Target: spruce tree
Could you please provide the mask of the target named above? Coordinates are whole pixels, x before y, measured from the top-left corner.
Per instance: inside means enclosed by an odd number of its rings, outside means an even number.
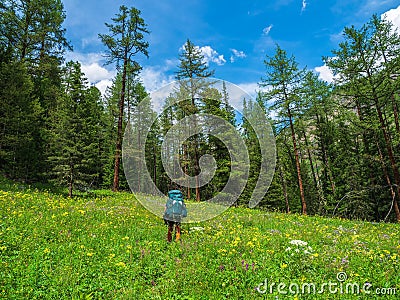
[[[57,109],[53,111],[51,128],[49,132],[50,140],[50,150],[51,154],[48,160],[51,167],[50,175],[53,181],[68,187],[68,196],[73,197],[73,190],[77,187],[91,187],[99,176],[98,148],[100,144],[98,139],[101,132],[101,116],[102,112],[100,100],[100,92],[95,88],[88,88],[86,79],[81,71],[80,63],[76,62],[68,62],[65,69],[64,88],[65,93],[63,98],[57,105]]]
[[[40,123],[40,117],[42,110],[38,101],[32,100],[33,84],[24,64],[19,62],[5,61],[0,61],[0,126],[2,129],[0,132],[0,168],[4,174],[11,178],[23,180],[29,182],[36,178],[37,171],[38,155],[36,151],[36,142],[34,138],[37,134]]]

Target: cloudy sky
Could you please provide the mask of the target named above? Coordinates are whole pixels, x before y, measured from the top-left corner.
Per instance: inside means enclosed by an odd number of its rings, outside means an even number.
[[[102,54],[106,50],[98,38],[98,34],[108,32],[104,22],[110,22],[118,11],[120,5],[133,6],[140,9],[151,33],[146,38],[149,43],[149,59],[138,55],[137,59],[143,66],[141,77],[144,84],[149,91],[153,91],[174,80],[174,73],[177,69],[179,51],[188,38],[201,49],[211,69],[215,70],[215,77],[234,83],[253,95],[265,70],[263,62],[266,56],[274,54],[275,44],[278,44],[290,54],[294,55],[300,66],[319,72],[321,77],[327,81],[331,78],[327,68],[323,67],[322,56],[331,56],[331,49],[336,49],[341,39],[341,32],[345,26],[354,25],[358,27],[367,22],[374,13],[380,16],[386,16],[400,28],[400,8],[398,0],[256,0],[249,1],[207,0],[162,0],[158,1],[144,0],[127,1],[117,0],[64,0],[66,36],[73,46],[74,51],[67,54],[67,60],[79,60],[89,81],[104,91],[115,74],[115,66],[105,66]]]

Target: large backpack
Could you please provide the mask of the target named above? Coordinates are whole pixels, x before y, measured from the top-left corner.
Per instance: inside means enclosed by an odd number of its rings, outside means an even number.
[[[186,206],[183,200],[183,196],[180,190],[171,190],[168,194],[168,199],[166,205],[166,209],[164,215],[164,220],[172,221],[177,222],[181,222],[182,217],[186,217],[187,215],[187,211]]]

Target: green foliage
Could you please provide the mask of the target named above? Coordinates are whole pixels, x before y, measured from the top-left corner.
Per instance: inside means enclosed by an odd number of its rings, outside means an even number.
[[[39,119],[42,112],[41,107],[37,100],[32,98],[33,85],[26,68],[24,64],[19,62],[0,62],[0,97],[1,101],[0,110],[0,125],[2,129],[0,135],[0,164],[3,172],[12,178],[18,178],[27,181],[32,180],[36,174],[37,162],[39,155],[37,151],[35,138],[38,134]]]
[[[398,166],[398,138],[400,131],[398,112],[398,104],[399,80],[397,76],[400,67],[399,56],[400,36],[388,21],[379,19],[375,14],[369,22],[359,28],[352,26],[344,28],[344,40],[339,45],[338,49],[332,51],[334,57],[327,57],[323,59],[336,76],[334,84],[329,85],[319,80],[315,74],[300,69],[292,56],[288,57],[285,51],[278,46],[275,55],[266,59],[266,77],[262,79],[260,86],[269,88],[260,96],[274,116],[273,120],[276,124],[278,163],[271,191],[263,202],[266,207],[282,210],[284,201],[288,203],[292,211],[298,211],[298,206],[292,202],[297,198],[301,180],[304,187],[304,195],[308,213],[324,215],[338,215],[350,218],[362,218],[370,220],[400,220],[400,213],[398,209],[400,190],[400,176]]]
[[[375,15],[361,27],[349,26],[343,30],[343,40],[324,61],[336,76],[333,84],[329,85],[319,79],[317,75],[300,68],[294,57],[277,45],[274,56],[267,56],[264,62],[266,73],[259,85],[267,90],[260,93],[255,101],[270,115],[277,141],[277,168],[269,193],[260,202],[261,208],[277,211],[305,212],[318,215],[391,221],[400,220],[400,173],[399,169],[400,137],[399,113],[400,101],[400,36],[391,23]],[[77,64],[70,63],[63,67],[64,54],[71,46],[65,37],[63,4],[61,0],[4,0],[0,5],[0,172],[9,178],[27,182],[40,182],[44,185],[53,180],[62,186],[69,185],[70,189],[115,188],[116,176],[119,189],[128,190],[123,167],[115,167],[120,160],[122,135],[127,123],[133,120],[141,123],[142,128],[148,126],[148,120],[142,116],[155,114],[149,102],[141,106],[144,111],[140,114],[135,110],[148,93],[140,82],[140,66],[136,59],[139,54],[148,55],[148,43],[144,38],[149,31],[138,9],[120,6],[117,15],[106,26],[109,32],[98,36],[106,48],[108,63],[115,63],[118,72],[113,84],[103,99],[98,90],[88,86]],[[240,125],[235,112],[229,103],[229,96],[224,82],[220,93],[205,78],[214,74],[205,61],[201,49],[188,39],[179,55],[179,63],[176,78],[182,81],[181,86],[168,97],[167,101],[182,100],[178,104],[166,109],[152,127],[146,143],[146,164],[152,179],[163,193],[174,187],[166,173],[161,158],[161,146],[165,135],[172,126],[187,116],[199,113],[208,113],[226,120],[241,133],[247,147],[250,160],[250,172],[246,187],[237,204],[246,204],[257,182],[261,164],[260,141],[246,118]],[[217,166],[216,174],[209,184],[200,188],[185,189],[185,194],[197,200],[208,199],[222,190],[230,176],[241,179],[242,171],[232,172],[232,165],[227,148],[220,140],[206,133],[200,133],[185,141],[179,155],[179,161],[186,174],[193,176],[200,172],[199,158],[205,154],[213,155]],[[253,99],[245,99],[244,109],[250,114],[254,112]],[[149,183],[138,175],[138,182],[133,184],[140,191]],[[210,127],[210,118],[198,117],[198,125],[206,124]]]
[[[375,288],[394,288],[399,291],[399,226],[392,224],[363,222],[302,216],[297,214],[270,213],[242,208],[232,208],[213,220],[198,224],[183,224],[181,242],[166,243],[167,229],[161,220],[150,213],[128,193],[112,193],[105,191],[96,191],[89,197],[82,195],[72,199],[44,191],[39,191],[22,186],[16,187],[0,179],[0,217],[2,221],[0,228],[0,297],[7,299],[35,298],[66,299],[219,299],[227,298],[248,299],[267,297],[300,297],[304,299],[365,299],[375,296]],[[318,288],[324,283],[339,283],[336,276],[340,272],[345,272],[347,276],[345,283],[357,283],[361,287],[367,282],[372,284],[371,295],[345,293],[330,293],[327,287],[322,294],[315,293],[295,295],[288,290],[288,284],[314,283]],[[272,282],[286,284],[287,295],[279,294],[276,285],[270,294],[269,289]],[[383,299],[393,299],[393,295],[379,297]],[[267,288],[267,292],[261,295],[257,290],[258,286],[261,292]],[[265,286],[265,279],[270,286]]]
[[[2,171],[12,177],[27,181],[46,180],[44,174],[48,170],[45,163],[47,150],[46,145],[47,118],[60,95],[61,81],[60,66],[65,49],[71,49],[64,36],[66,30],[61,27],[65,18],[62,2],[58,0],[10,0],[2,1],[0,9],[0,24],[1,36],[0,41],[1,65],[2,80],[1,106],[8,111],[5,116],[7,123],[13,126],[12,130],[6,125],[7,130],[3,132],[7,139],[11,138],[10,134],[13,130],[12,137],[15,141],[7,141],[8,145],[20,154],[12,154],[7,150],[8,146],[3,146],[8,154]]]
[[[299,68],[294,56],[289,57],[285,50],[284,50],[277,44],[275,54],[273,57],[267,56],[264,62],[267,70],[266,77],[261,80],[260,87],[269,87],[269,91],[265,92],[263,96],[259,101],[270,101],[272,102],[269,108],[270,112],[276,113],[277,117],[277,121],[281,123],[280,126],[284,126],[288,124],[291,132],[293,149],[293,154],[295,158],[295,164],[300,195],[301,205],[303,214],[307,213],[303,182],[299,152],[299,140],[296,136],[295,128],[294,124],[304,111],[304,100],[301,96],[301,88],[304,83],[305,71]]]
[[[400,36],[386,20],[379,20],[375,14],[369,22],[358,29],[353,26],[344,28],[344,42],[340,43],[339,49],[333,51],[334,58],[325,58],[326,64],[339,76],[337,80],[337,90],[342,102],[356,111],[358,120],[350,119],[342,121],[342,127],[351,128],[346,137],[347,145],[352,145],[352,148],[346,147],[356,153],[349,157],[348,172],[344,173],[342,166],[339,176],[353,172],[356,168],[359,170],[351,182],[349,194],[357,190],[361,198],[361,202],[371,200],[363,207],[374,206],[375,216],[381,215],[380,207],[393,205],[397,220],[400,220],[400,213],[398,209],[400,190],[400,175],[398,167],[399,156],[394,150],[397,145],[393,142],[399,134],[397,107],[394,94],[398,92],[398,79],[392,76],[400,71],[399,56]],[[394,195],[396,189],[397,196],[393,196],[391,202],[384,201],[382,196],[375,194],[378,189],[389,191]],[[337,155],[344,155],[342,151]],[[353,140],[348,139],[353,135]],[[349,175],[346,180],[350,179]]]
[[[188,38],[185,44],[182,51],[179,56],[180,63],[176,75],[176,79],[179,80],[179,91],[171,95],[177,101],[176,110],[176,116],[178,120],[188,116],[202,112],[202,110],[213,110],[212,105],[215,108],[216,103],[210,103],[214,101],[220,101],[220,95],[216,95],[216,90],[210,89],[210,82],[202,79],[207,78],[214,74],[214,70],[210,70],[199,47],[194,45]],[[189,138],[182,147],[182,154],[179,158],[183,167],[184,172],[188,175],[193,177],[200,173],[199,160],[201,156],[201,147],[205,142],[205,136],[200,133]],[[202,196],[197,180],[196,183],[194,196],[197,201],[200,201]],[[196,127],[201,126],[201,120],[195,116],[194,123],[190,125]],[[191,189],[187,187],[186,196],[192,198]],[[188,127],[183,130],[187,131]],[[218,97],[214,100],[214,96]],[[210,194],[209,190],[206,194]]]
[[[57,108],[51,118],[53,121],[49,134],[50,138],[50,151],[49,162],[51,166],[51,175],[56,181],[69,187],[69,195],[72,196],[73,189],[78,185],[89,187],[98,179],[101,171],[101,164],[96,160],[101,157],[102,133],[102,107],[100,101],[100,92],[94,87],[88,88],[86,80],[83,76],[79,63],[68,62],[65,71],[65,97],[58,103]]]
[[[121,78],[121,83],[120,96],[118,104],[118,115],[117,130],[115,146],[114,171],[113,178],[113,191],[118,191],[119,187],[119,178],[122,168],[120,167],[122,147],[123,132],[123,128],[127,87],[127,80],[129,82],[129,76],[132,75],[136,76],[141,67],[134,57],[139,53],[141,53],[148,57],[148,43],[144,39],[144,34],[148,33],[147,26],[141,16],[141,11],[133,7],[129,9],[123,5],[119,7],[119,12],[113,20],[113,24],[106,24],[109,30],[109,34],[99,34],[99,38],[107,48],[108,63],[116,62],[118,67],[121,59],[123,63]]]
[[[3,5],[0,9],[0,20],[2,24],[2,34],[4,34],[4,43],[13,48],[18,59],[27,61],[34,66],[46,59],[50,57],[60,59],[66,49],[72,49],[64,36],[66,31],[62,26],[65,16],[61,0],[5,0]]]
[[[132,58],[139,52],[147,56],[148,56],[148,51],[147,49],[149,44],[144,39],[144,34],[149,33],[147,26],[140,15],[141,11],[133,7],[131,9],[123,5],[119,7],[119,12],[112,20],[113,24],[105,23],[110,32],[109,34],[99,34],[99,37],[104,45],[107,47],[107,55],[109,63],[128,60],[131,65],[137,70],[139,66],[137,62]]]
[[[201,51],[199,47],[194,45],[188,38],[179,57],[180,63],[178,67],[179,70],[176,73],[176,78],[179,80],[190,78],[204,78],[212,76],[214,73],[214,71],[210,71],[208,66],[204,60],[204,56]]]

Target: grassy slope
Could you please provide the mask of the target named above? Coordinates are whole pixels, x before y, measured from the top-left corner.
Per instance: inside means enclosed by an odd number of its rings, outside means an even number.
[[[199,224],[185,224],[181,243],[165,243],[166,229],[161,220],[148,212],[128,193],[111,194],[103,191],[89,197],[82,196],[71,199],[55,194],[30,190],[0,190],[0,298],[21,299],[49,298],[120,299],[274,299],[278,295],[280,299],[375,299],[370,295],[330,294],[327,286],[323,295],[292,295],[286,286],[287,295],[280,295],[275,285],[272,296],[268,291],[264,294],[259,294],[255,288],[267,279],[269,284],[281,282],[288,284],[316,283],[318,289],[322,283],[338,283],[336,276],[338,272],[346,272],[347,281],[362,285],[366,282],[373,284],[370,290],[374,295],[376,287],[397,288],[397,295],[384,298],[396,299],[400,293],[400,227],[396,224],[378,224],[265,212],[241,208],[231,209],[215,219]],[[305,247],[291,245],[289,241],[298,239],[309,243]],[[194,226],[202,226],[204,230],[195,231]]]

